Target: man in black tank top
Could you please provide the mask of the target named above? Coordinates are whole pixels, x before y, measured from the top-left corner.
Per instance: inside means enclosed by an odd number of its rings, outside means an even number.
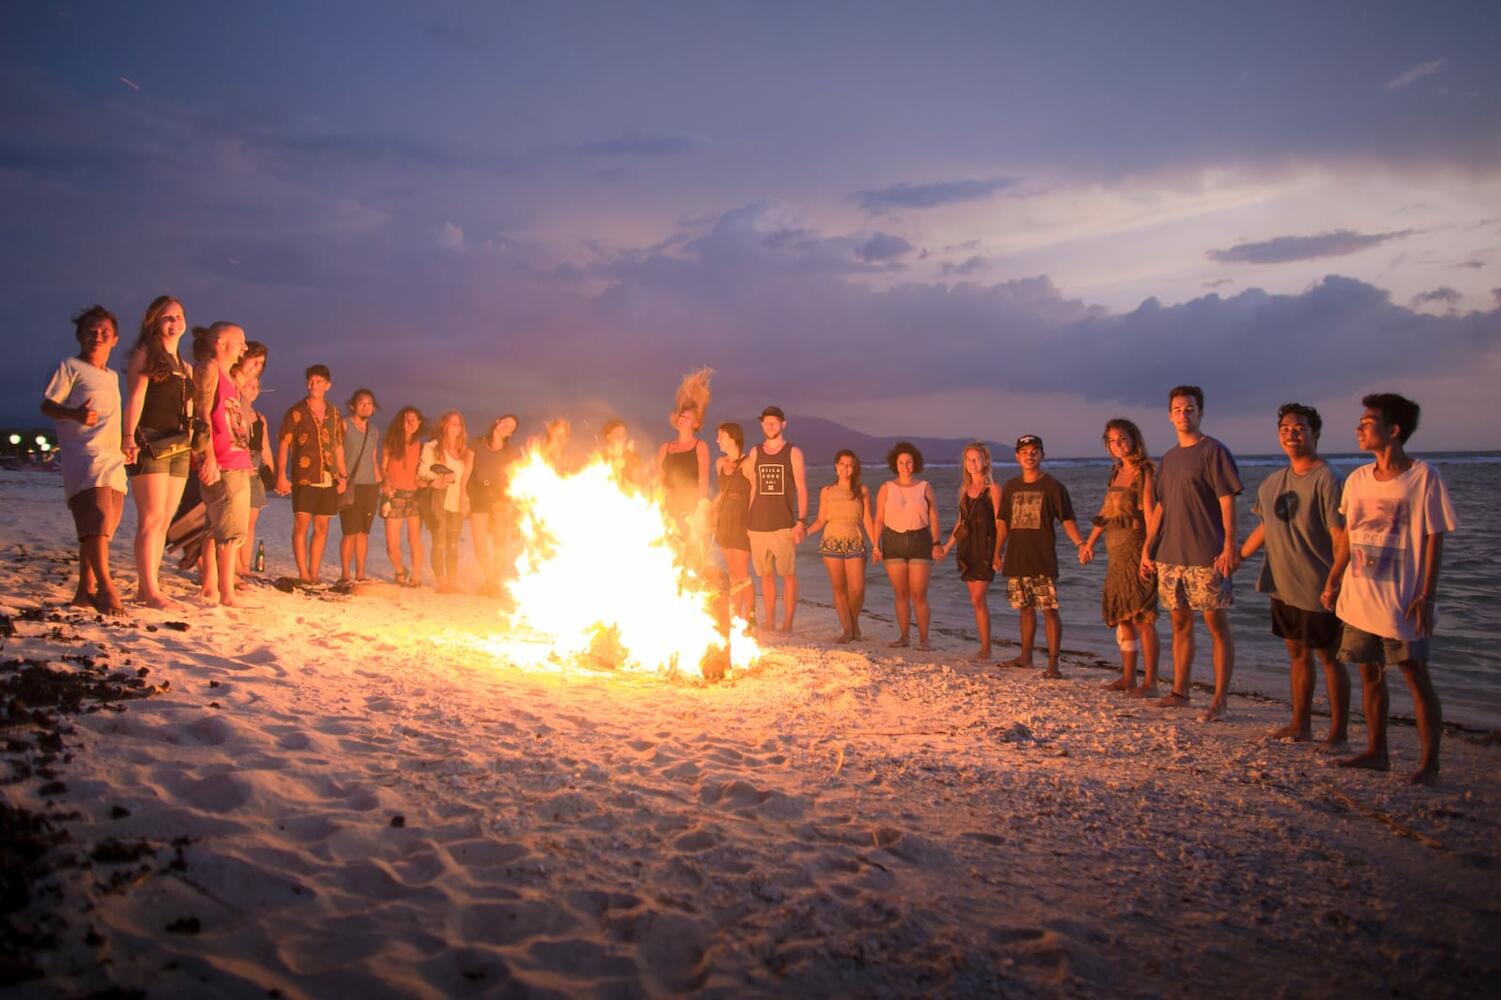
[[[782,438],[785,420],[782,409],[768,405],[760,417],[765,441],[753,449],[741,467],[751,484],[751,499],[747,516],[753,571],[760,577],[766,624],[775,625],[776,577],[782,576],[784,616],[778,632],[791,633],[798,594],[795,563],[796,547],[804,538],[808,500],[802,451]]]

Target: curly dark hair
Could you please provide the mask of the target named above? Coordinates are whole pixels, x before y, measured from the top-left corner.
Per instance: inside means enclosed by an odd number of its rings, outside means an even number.
[[[896,443],[888,452],[886,458],[888,467],[894,475],[897,471],[897,460],[903,453],[912,456],[914,474],[921,472],[924,467],[923,458],[919,449],[910,442],[903,440]]]

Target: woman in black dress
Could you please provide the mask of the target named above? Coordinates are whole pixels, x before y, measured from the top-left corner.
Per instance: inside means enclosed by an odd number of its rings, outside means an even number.
[[[963,475],[959,495],[959,511],[955,526],[943,549],[945,557],[950,549],[957,549],[958,569],[969,593],[979,635],[980,646],[973,659],[987,662],[991,657],[991,622],[987,599],[989,586],[1000,566],[1000,554],[997,548],[1000,489],[993,479],[991,453],[984,443],[976,441],[966,446],[962,458]]]

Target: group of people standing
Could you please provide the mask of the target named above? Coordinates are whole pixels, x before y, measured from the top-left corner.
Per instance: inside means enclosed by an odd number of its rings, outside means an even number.
[[[1029,433],[1014,443],[1019,475],[997,484],[988,445],[976,440],[963,449],[957,520],[946,534],[919,448],[901,441],[885,457],[892,476],[871,495],[855,452],[841,449],[810,522],[805,455],[785,437],[786,415],[775,405],[760,413],[761,442],[749,447],[739,423],[717,425],[717,460],[699,437],[708,409],[710,370],[685,376],[669,419],[675,434],[644,469],[620,419],[603,426],[601,452],[624,482],[657,490],[690,558],[705,561],[711,541],[722,553],[732,611],[775,632],[791,633],[798,602],[797,547],[813,535],[831,584],[843,643],[860,640],[867,562],[882,563],[891,584],[898,633],[890,645],[929,647],[931,566],[953,552],[973,607],[981,661],[992,659],[988,589],[999,572],[1018,616],[1021,649],[1005,666],[1032,667],[1039,611],[1046,645],[1045,677],[1061,677],[1055,523],[1087,564],[1103,536],[1108,563],[1101,609],[1122,653],[1122,676],[1110,685],[1169,709],[1191,703],[1196,615],[1208,629],[1215,680],[1205,720],[1223,719],[1234,669],[1233,576],[1244,559],[1267,548],[1257,587],[1271,596],[1271,630],[1287,642],[1294,718],[1274,736],[1310,740],[1315,656],[1324,667],[1332,713],[1326,748],[1340,750],[1347,740],[1350,687],[1343,663],[1360,664],[1370,744],[1349,766],[1387,768],[1385,666],[1397,664],[1413,693],[1423,753],[1414,781],[1432,781],[1438,771],[1441,712],[1427,666],[1444,537],[1457,522],[1439,471],[1404,452],[1420,415],[1418,404],[1390,392],[1364,397],[1356,443],[1375,459],[1343,480],[1316,452],[1322,422],[1315,409],[1291,402],[1277,412],[1278,439],[1289,464],[1262,483],[1254,509],[1261,522],[1242,545],[1235,529],[1241,478],[1231,451],[1201,430],[1205,396],[1197,386],[1175,386],[1167,396],[1177,443],[1154,464],[1133,421],[1113,418],[1102,436],[1113,463],[1105,496],[1087,539],[1081,535],[1067,488],[1043,470],[1044,441]],[[371,423],[379,405],[371,389],[356,389],[342,415],[327,398],[333,376],[323,364],[306,369],[306,396],[288,409],[273,438],[256,406],[268,351],[231,322],[193,329],[191,365],[177,351],[188,326],[180,301],[163,295],[148,306],[126,364],[124,397],[108,359],[119,338],[116,317],[98,305],[73,317],[78,354],[59,363],[40,407],[57,425],[65,492],[79,537],[79,582],[73,601],[118,616],[124,607],[110,575],[108,545],[122,515],[127,482],[137,501],[138,600],[154,608],[171,607],[159,570],[169,524],[194,473],[209,522],[201,566],[204,599],[234,606],[268,488],[293,499],[293,552],[300,581],[317,582],[331,517],[341,517],[341,581],[365,580],[369,533],[380,513],[397,584],[420,586],[426,526],[436,588],[457,591],[460,530],[467,519],[486,592],[499,594],[510,551],[512,519],[506,487],[518,419],[505,413],[472,440],[458,410],[441,413],[431,436],[417,407],[403,406],[380,435]],[[1172,685],[1159,693],[1157,613],[1171,614]],[[537,447],[559,461],[570,437],[567,421],[555,420]]]

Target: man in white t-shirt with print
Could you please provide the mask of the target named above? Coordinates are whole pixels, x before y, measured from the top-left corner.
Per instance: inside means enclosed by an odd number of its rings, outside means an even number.
[[[1356,429],[1358,448],[1373,454],[1375,462],[1354,470],[1345,481],[1340,510],[1346,520],[1346,539],[1337,551],[1335,569],[1321,599],[1345,623],[1339,658],[1360,665],[1368,740],[1366,752],[1341,761],[1342,766],[1389,770],[1386,728],[1389,699],[1384,670],[1393,663],[1401,669],[1413,697],[1421,746],[1420,767],[1409,776],[1412,783],[1431,784],[1437,780],[1442,719],[1440,705],[1428,668],[1444,536],[1458,525],[1446,486],[1436,468],[1406,454],[1404,446],[1418,425],[1420,409],[1416,403],[1392,392],[1368,395],[1361,401],[1365,409]]]

